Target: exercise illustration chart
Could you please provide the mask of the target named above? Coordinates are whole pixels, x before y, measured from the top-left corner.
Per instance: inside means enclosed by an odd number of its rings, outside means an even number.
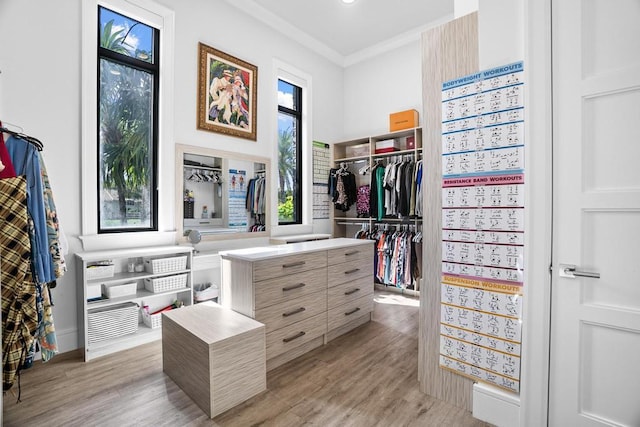
[[[440,334],[440,367],[518,394],[520,389],[520,371],[523,282],[525,248],[524,223],[525,196],[524,151],[524,67],[521,61],[448,81],[442,84],[442,268]]]

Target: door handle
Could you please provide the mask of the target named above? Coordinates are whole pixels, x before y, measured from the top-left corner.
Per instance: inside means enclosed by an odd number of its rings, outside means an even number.
[[[601,274],[596,272],[591,272],[580,270],[579,271],[575,265],[568,265],[560,264],[559,276],[562,277],[570,278],[583,277],[599,279]]]

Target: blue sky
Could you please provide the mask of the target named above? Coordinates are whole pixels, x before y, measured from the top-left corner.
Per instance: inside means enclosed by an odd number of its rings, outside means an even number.
[[[126,45],[134,51],[138,49],[148,52],[152,52],[152,29],[151,27],[133,20],[104,8],[100,8],[101,15],[100,18],[100,24],[102,28],[109,21],[114,20],[114,28],[118,29],[123,28],[125,33],[131,29],[125,40]]]

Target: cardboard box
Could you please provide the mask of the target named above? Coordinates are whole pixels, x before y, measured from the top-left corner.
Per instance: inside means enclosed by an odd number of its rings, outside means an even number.
[[[391,132],[418,127],[418,112],[413,109],[394,113],[390,113],[390,122],[389,127]]]

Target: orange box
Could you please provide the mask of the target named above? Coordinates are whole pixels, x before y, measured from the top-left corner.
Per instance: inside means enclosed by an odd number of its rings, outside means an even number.
[[[390,131],[392,132],[400,130],[414,128],[418,126],[418,112],[413,109],[394,113],[390,113],[390,124],[389,122]]]

